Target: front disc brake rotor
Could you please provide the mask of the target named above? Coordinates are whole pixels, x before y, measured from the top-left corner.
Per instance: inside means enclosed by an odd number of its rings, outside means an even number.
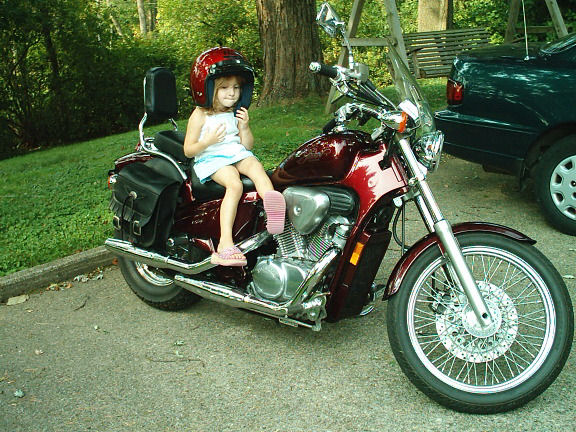
[[[443,297],[442,302],[446,307],[436,314],[436,327],[440,340],[446,349],[458,358],[468,362],[481,363],[494,360],[507,352],[518,334],[518,313],[512,301],[505,291],[494,285],[484,282],[477,282],[479,288],[492,317],[492,323],[487,327],[481,327],[478,323],[474,313],[463,294],[450,297],[450,304],[446,302],[446,296]]]

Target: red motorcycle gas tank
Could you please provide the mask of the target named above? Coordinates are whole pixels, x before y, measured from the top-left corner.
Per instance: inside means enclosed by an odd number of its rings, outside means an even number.
[[[324,134],[306,142],[292,153],[277,167],[272,176],[272,182],[278,186],[291,184],[323,182],[331,182],[342,180],[350,170],[358,152],[372,141],[369,134],[359,131],[344,131],[346,132]]]

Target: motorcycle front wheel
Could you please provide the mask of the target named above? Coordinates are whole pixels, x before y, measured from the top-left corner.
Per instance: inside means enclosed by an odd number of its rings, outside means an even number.
[[[562,369],[570,352],[573,337],[574,321],[571,300],[563,280],[549,260],[534,247],[503,236],[486,233],[470,233],[457,236],[463,253],[493,318],[491,326],[480,327],[463,291],[452,280],[447,269],[447,262],[437,247],[428,249],[418,257],[408,271],[398,291],[389,301],[387,321],[389,340],[395,356],[405,374],[425,394],[449,408],[468,413],[492,413],[509,411],[523,405],[543,392],[555,379]]]

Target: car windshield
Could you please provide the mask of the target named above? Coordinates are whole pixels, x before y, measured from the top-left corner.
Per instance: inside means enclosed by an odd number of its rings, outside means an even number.
[[[565,51],[573,47],[576,43],[576,33],[572,33],[558,40],[549,43],[545,45],[542,49],[542,53],[550,55],[560,53]]]

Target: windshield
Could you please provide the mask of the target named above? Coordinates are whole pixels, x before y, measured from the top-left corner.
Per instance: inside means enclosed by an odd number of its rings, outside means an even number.
[[[418,119],[420,122],[419,134],[423,134],[435,131],[435,126],[432,113],[428,103],[424,97],[420,88],[416,80],[412,74],[408,69],[406,65],[397,52],[395,47],[389,43],[387,52],[389,71],[392,76],[396,90],[401,101],[407,100],[413,103],[418,108]]]

